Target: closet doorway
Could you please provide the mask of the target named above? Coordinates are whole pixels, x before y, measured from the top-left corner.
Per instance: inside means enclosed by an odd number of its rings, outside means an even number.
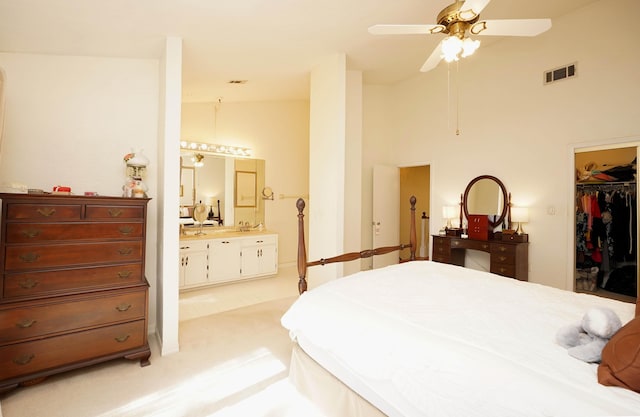
[[[577,292],[584,292],[635,303],[638,292],[638,234],[637,179],[636,181],[638,144],[628,143],[610,147],[576,149],[574,154],[575,178],[574,182],[575,198],[575,248],[573,289]]]

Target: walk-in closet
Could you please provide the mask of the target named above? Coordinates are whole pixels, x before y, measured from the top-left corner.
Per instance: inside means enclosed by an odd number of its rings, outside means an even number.
[[[636,160],[637,148],[635,146],[575,153],[576,176],[575,207],[576,252],[575,291],[594,293],[607,297],[631,301],[635,301],[638,289],[638,263],[637,242],[638,238]]]

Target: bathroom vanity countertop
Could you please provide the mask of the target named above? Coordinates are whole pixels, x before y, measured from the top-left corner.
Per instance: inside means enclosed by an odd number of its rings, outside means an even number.
[[[239,231],[233,228],[226,228],[204,227],[201,235],[195,234],[199,231],[199,227],[186,229],[186,235],[180,235],[180,241],[189,240],[201,240],[223,238],[239,237],[271,234],[275,233],[265,229],[261,231],[256,230],[244,231]]]

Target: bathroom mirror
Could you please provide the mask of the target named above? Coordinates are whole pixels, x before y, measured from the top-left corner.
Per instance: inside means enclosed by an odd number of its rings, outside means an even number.
[[[201,202],[206,205],[208,210],[212,207],[215,216],[220,215],[224,221],[224,226],[234,226],[240,222],[254,225],[265,223],[264,216],[264,200],[257,197],[257,190],[261,190],[265,183],[265,161],[260,159],[240,158],[228,157],[204,153],[203,165],[199,167],[194,167],[193,152],[181,152],[181,189],[185,195],[191,176],[187,173],[193,173],[193,200],[180,197],[180,205],[193,205]],[[240,184],[245,192],[238,195],[236,190],[237,172],[241,172],[240,177]],[[242,197],[241,204],[236,206],[237,196]],[[218,201],[222,214],[218,213]]]
[[[482,175],[471,180],[464,191],[463,200],[463,209],[465,217],[468,218],[470,214],[479,215],[485,215],[489,216],[489,223],[492,227],[496,227],[504,221],[507,216],[509,202],[509,198],[505,186],[498,178],[488,175]]]

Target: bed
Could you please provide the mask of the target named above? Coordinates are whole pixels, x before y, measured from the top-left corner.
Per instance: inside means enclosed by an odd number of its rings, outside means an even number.
[[[630,389],[598,383],[598,364],[590,364],[571,357],[554,339],[559,328],[579,321],[588,308],[596,306],[612,308],[627,327],[638,321],[633,304],[511,279],[485,272],[436,262],[411,260],[383,268],[361,272],[335,280],[303,293],[280,320],[294,341],[290,377],[299,390],[318,404],[327,416],[569,416],[640,415],[640,395]],[[322,265],[320,261],[308,262],[299,255],[300,289],[306,289],[306,268],[310,265]],[[640,371],[632,362],[632,372]]]

